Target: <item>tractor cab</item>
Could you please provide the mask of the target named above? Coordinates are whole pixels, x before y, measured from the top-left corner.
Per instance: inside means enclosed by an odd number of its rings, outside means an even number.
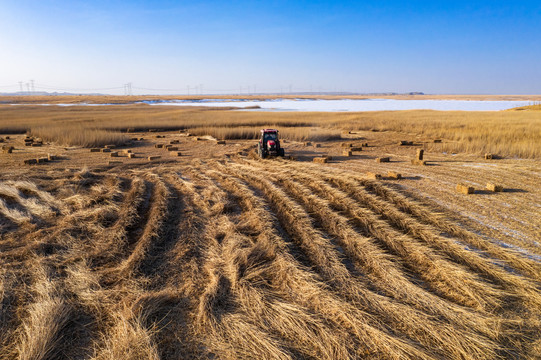
[[[259,157],[264,158],[268,156],[279,156],[283,157],[285,154],[284,149],[280,145],[278,134],[278,130],[272,129],[262,129],[261,131],[257,149]]]

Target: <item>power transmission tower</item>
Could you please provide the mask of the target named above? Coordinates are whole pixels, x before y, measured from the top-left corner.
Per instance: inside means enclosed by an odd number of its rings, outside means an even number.
[[[21,81],[19,81],[20,92],[22,93],[23,91],[23,82]]]
[[[124,95],[132,95],[132,84],[131,82],[129,83],[124,84]]]
[[[34,80],[30,80],[31,87],[31,91],[34,92],[35,92],[34,84]]]
[[[30,85],[27,81],[26,86],[28,95],[30,92]]]

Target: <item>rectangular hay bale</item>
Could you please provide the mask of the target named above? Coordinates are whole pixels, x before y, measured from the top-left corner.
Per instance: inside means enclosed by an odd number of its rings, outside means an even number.
[[[26,164],[28,165],[31,164],[35,164],[37,163],[37,159],[27,159],[23,161],[25,165]]]
[[[163,144],[155,144],[155,148],[163,148],[164,147]]]
[[[128,153],[128,158],[134,158],[137,156],[133,153]]]
[[[111,152],[110,155],[110,157],[118,157],[119,153],[118,155],[118,152]]]
[[[90,152],[99,152],[102,150],[98,148],[92,148],[91,147]]]
[[[411,164],[414,165],[419,165],[423,166],[426,165],[426,160],[411,159]]]
[[[387,175],[388,177],[392,179],[396,179],[398,180],[402,178],[402,175],[401,174],[394,171],[389,171]]]
[[[161,158],[161,156],[149,156],[148,159],[149,161],[156,160]]]
[[[379,157],[381,158],[376,158],[376,162],[381,163],[386,162],[390,162],[390,157]]]
[[[371,172],[367,172],[366,175],[367,178],[372,179],[378,180],[382,178],[381,174],[379,174]]]
[[[168,146],[167,151],[178,151],[178,147],[169,147]]]
[[[503,192],[503,186],[494,184],[492,183],[487,183],[486,188],[488,190],[494,192]]]
[[[111,151],[112,150],[108,148],[105,148],[101,149],[101,152],[104,153],[110,153]]]
[[[462,184],[457,184],[456,187],[457,192],[464,194],[473,194],[475,190],[474,187],[468,185]]]
[[[313,157],[313,162],[318,163],[327,163],[328,161],[329,160],[325,157],[315,157],[314,159]]]
[[[349,157],[352,156],[352,151],[350,150],[344,150],[343,152],[343,156]]]
[[[341,147],[351,147],[354,145],[351,143],[341,143]]]
[[[115,149],[116,147],[116,145],[112,144],[108,144],[110,145],[105,145],[104,148],[111,149]]]
[[[218,145],[225,145],[226,143],[226,141],[224,140],[216,140],[215,144],[216,143]]]

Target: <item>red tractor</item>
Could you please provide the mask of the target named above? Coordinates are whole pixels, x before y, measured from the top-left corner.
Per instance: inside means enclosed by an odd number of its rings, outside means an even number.
[[[260,158],[265,158],[268,156],[279,156],[284,157],[285,154],[284,149],[280,146],[280,142],[278,136],[278,130],[272,129],[262,129],[259,141],[257,147],[258,154]]]

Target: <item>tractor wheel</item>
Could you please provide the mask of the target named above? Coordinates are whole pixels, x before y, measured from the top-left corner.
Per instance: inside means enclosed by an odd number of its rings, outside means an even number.
[[[280,157],[284,157],[285,155],[285,150],[282,148],[280,148],[278,152],[278,153]]]
[[[260,144],[258,142],[257,148],[257,152],[259,157],[263,159],[265,158],[265,154]]]

